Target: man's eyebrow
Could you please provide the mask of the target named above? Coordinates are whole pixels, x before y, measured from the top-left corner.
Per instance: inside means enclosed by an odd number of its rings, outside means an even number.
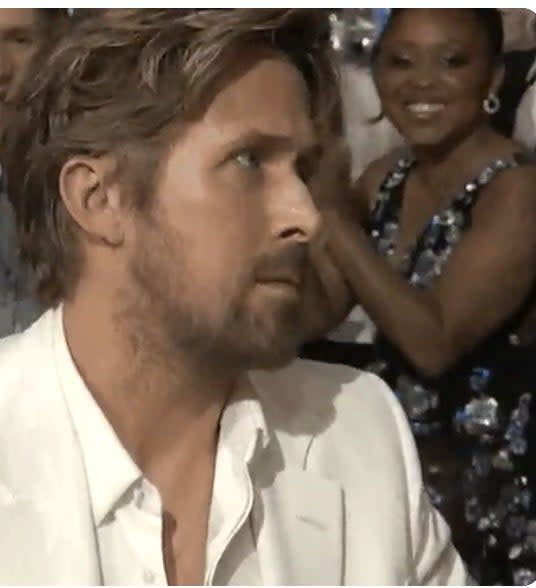
[[[301,153],[309,153],[314,154],[321,148],[320,144],[313,140],[302,145],[296,145],[296,143],[291,137],[284,135],[274,134],[256,130],[249,130],[235,137],[231,140],[225,143],[225,147],[230,151],[249,145],[264,148],[282,151],[294,151],[298,149]]]
[[[45,27],[39,27],[36,25],[28,25],[24,26],[18,25],[20,26],[13,26],[2,28],[0,28],[0,37],[5,38],[15,37],[22,36],[33,36],[37,35],[40,30]]]

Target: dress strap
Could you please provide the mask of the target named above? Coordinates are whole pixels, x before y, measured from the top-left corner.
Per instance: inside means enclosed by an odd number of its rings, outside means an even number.
[[[397,217],[401,204],[400,188],[404,183],[411,169],[415,162],[414,158],[404,157],[398,160],[396,164],[388,173],[380,186],[369,220],[369,232],[372,233],[385,223],[390,218]]]
[[[482,189],[488,185],[496,176],[500,172],[507,169],[512,169],[524,165],[532,164],[536,163],[536,156],[524,152],[520,152],[513,155],[511,159],[498,158],[491,163],[474,179],[466,183],[464,187],[451,203],[451,207],[458,211],[463,212],[470,210],[476,203],[480,194]]]

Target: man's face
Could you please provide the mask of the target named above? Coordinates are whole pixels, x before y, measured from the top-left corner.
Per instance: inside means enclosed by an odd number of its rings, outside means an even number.
[[[320,219],[307,187],[307,170],[313,163],[315,144],[305,85],[297,70],[274,54],[246,58],[216,97],[202,118],[188,127],[172,148],[160,171],[150,214],[132,213],[129,260],[132,289],[139,308],[146,308],[153,321],[153,327],[165,333],[175,346],[250,368],[278,365],[292,357],[303,337],[300,311],[304,274],[309,262],[308,248],[318,234]]]
[[[0,103],[2,107],[12,97],[18,88],[32,59],[39,48],[45,34],[44,25],[37,9],[0,9]]]

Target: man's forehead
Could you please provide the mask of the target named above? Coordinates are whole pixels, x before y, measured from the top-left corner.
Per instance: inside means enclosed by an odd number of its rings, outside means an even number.
[[[37,13],[37,9],[0,9],[0,30],[19,29],[27,29],[36,27],[39,23],[39,19]]]
[[[266,55],[261,54],[256,58],[246,58],[231,66],[230,70],[220,78],[219,88],[212,98],[206,114],[210,116],[219,114],[224,115],[229,114],[245,116],[272,115],[286,113],[291,109],[303,110],[308,101],[308,94],[306,85],[302,75],[295,66],[274,53]]]
[[[307,92],[301,75],[293,66],[282,60],[273,59],[257,63],[240,77],[229,81],[214,98],[202,117],[201,124],[208,129],[212,128],[226,140],[232,140],[244,137],[278,136],[298,139],[302,142],[313,142],[313,126],[310,115],[310,108]]]
[[[289,148],[301,150],[313,147],[316,142],[316,134],[314,125],[306,108],[294,113],[291,109],[285,111],[273,110],[268,107],[252,112],[244,112],[231,116],[222,115],[204,118],[198,126],[198,131],[214,144],[229,148],[255,144],[275,148]]]

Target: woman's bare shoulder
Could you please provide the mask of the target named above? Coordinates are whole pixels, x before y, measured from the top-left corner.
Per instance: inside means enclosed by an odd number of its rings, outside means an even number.
[[[513,200],[527,201],[528,204],[536,210],[536,154],[525,151],[518,151],[512,157],[516,165],[502,171],[484,188],[484,192],[488,194],[487,200],[498,200],[497,204],[507,207],[510,206]],[[480,199],[484,202],[487,199]]]

